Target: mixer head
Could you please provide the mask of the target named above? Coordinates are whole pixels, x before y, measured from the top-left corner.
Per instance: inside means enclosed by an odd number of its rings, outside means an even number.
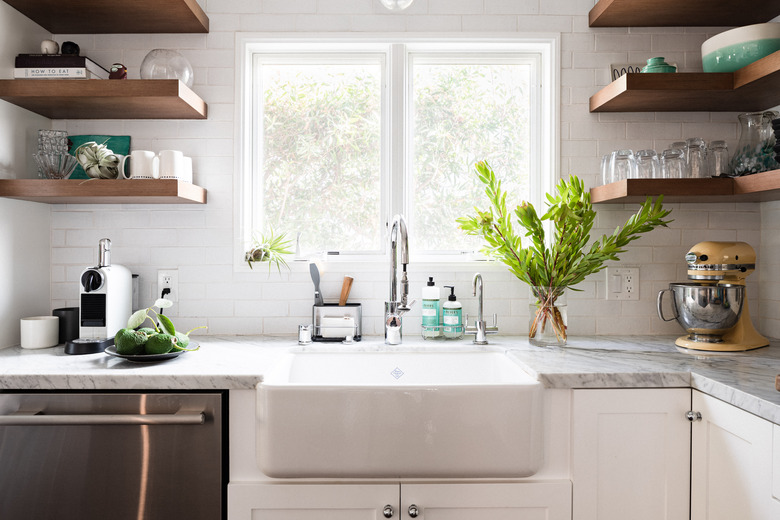
[[[712,281],[727,280],[743,280],[755,270],[756,254],[754,249],[748,244],[744,242],[732,242],[706,241],[695,244],[685,256],[688,267],[688,278],[695,280],[708,280]]]

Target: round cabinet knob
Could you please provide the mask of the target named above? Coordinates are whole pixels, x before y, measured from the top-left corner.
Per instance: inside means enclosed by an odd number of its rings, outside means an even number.
[[[383,510],[383,514],[385,518],[389,518],[393,517],[394,513],[394,511],[391,505],[386,505]]]
[[[408,515],[413,518],[414,518],[418,517],[419,513],[419,511],[418,507],[414,504],[413,504],[409,506],[408,511]]]
[[[695,422],[700,421],[702,420],[702,416],[700,412],[696,411],[690,411],[686,412],[686,418],[691,422]]]

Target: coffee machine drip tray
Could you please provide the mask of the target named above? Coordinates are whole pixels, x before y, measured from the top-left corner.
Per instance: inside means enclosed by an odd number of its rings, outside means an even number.
[[[76,355],[87,354],[101,353],[109,346],[114,345],[114,338],[94,339],[74,339],[65,343],[64,353]]]

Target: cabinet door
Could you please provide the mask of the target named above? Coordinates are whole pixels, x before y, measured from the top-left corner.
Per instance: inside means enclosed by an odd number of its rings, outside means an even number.
[[[386,506],[391,506],[393,513],[392,519],[399,519],[398,506],[400,501],[398,484],[321,484],[231,483],[228,487],[228,520],[385,520],[384,510]]]
[[[416,517],[409,512],[411,507],[416,508],[418,520],[571,520],[571,482],[566,480],[559,481],[508,483],[421,484],[401,484],[401,507],[399,520],[408,520]]]
[[[770,518],[780,518],[780,503],[773,497],[772,482],[772,444],[773,426],[770,422],[710,396],[694,391],[693,400],[693,410],[701,413],[702,419],[693,424],[692,469],[692,501],[691,520],[766,520]]]
[[[573,520],[687,520],[689,513],[690,451],[690,424],[685,415],[690,408],[691,394],[688,389],[573,390],[572,446]]]

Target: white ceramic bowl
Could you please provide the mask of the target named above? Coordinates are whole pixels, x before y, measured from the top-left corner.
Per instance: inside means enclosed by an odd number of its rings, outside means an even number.
[[[704,72],[733,72],[768,55],[780,50],[780,23],[761,23],[732,29],[716,35],[705,41],[701,47],[703,68]]]

